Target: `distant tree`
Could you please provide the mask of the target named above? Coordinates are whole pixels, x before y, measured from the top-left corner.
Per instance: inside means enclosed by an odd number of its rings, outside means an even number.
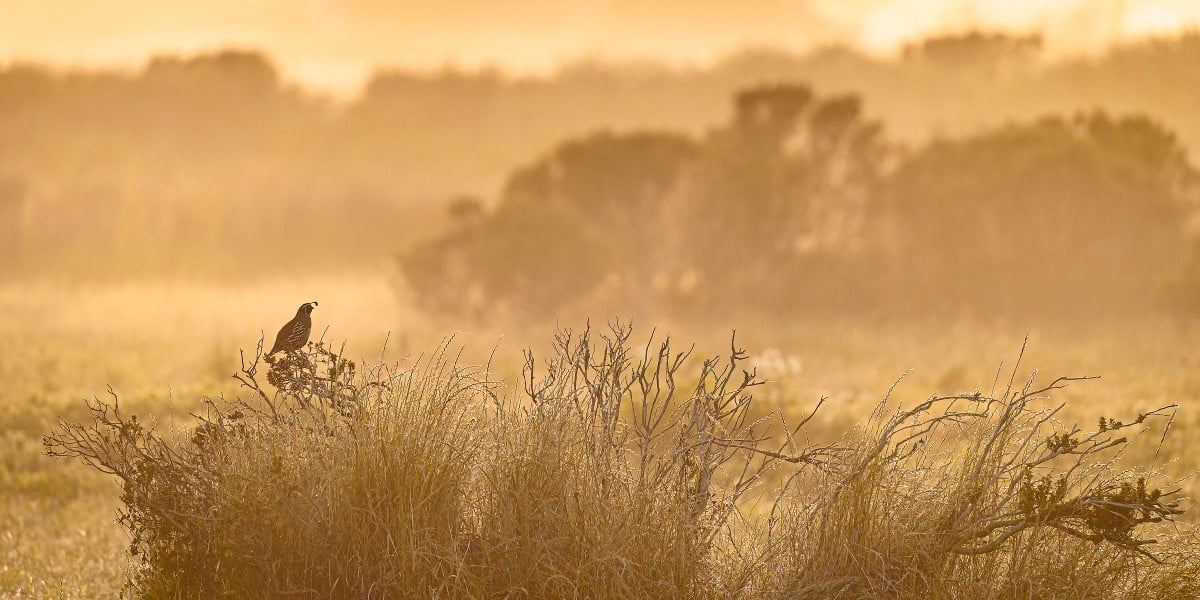
[[[201,83],[208,84],[210,90],[222,90],[238,84],[251,93],[274,89],[279,83],[278,72],[269,59],[261,53],[247,50],[228,49],[184,58],[164,56],[155,58],[146,66],[145,76],[152,79],[191,80],[192,84]]]
[[[684,135],[661,132],[638,132],[619,135],[607,131],[563,143],[549,156],[515,172],[509,179],[503,193],[503,202],[518,206],[538,207],[555,202],[563,202],[603,228],[637,228],[657,211],[664,198],[670,193],[684,167],[697,153],[696,143]]]
[[[470,227],[478,223],[484,216],[484,208],[483,201],[478,197],[471,195],[459,195],[452,198],[449,202],[447,208],[447,212],[449,216],[458,228],[465,228]]]
[[[760,138],[778,147],[794,130],[799,117],[814,99],[814,94],[807,86],[791,84],[776,84],[751,88],[738,92],[735,96],[735,128],[745,135]]]
[[[681,135],[645,132],[622,135],[604,132],[568,142],[533,164],[514,172],[507,182],[496,211],[484,216],[477,225],[419,246],[401,258],[402,268],[420,303],[429,310],[480,315],[490,309],[502,309],[518,316],[542,316],[591,293],[610,277],[624,278],[628,285],[646,284],[653,269],[652,251],[663,228],[663,206],[683,167],[695,152],[694,142]]]
[[[932,36],[905,45],[902,51],[904,59],[909,62],[923,64],[953,71],[973,71],[979,75],[995,75],[1014,68],[1025,66],[1039,54],[1043,46],[1043,40],[1040,34],[1015,35],[1004,33],[973,30],[964,33]]]
[[[685,277],[706,283],[706,293],[695,295],[694,301],[732,306],[745,303],[745,294],[752,294],[756,302],[767,303],[794,297],[813,255],[852,247],[863,205],[884,166],[881,129],[862,115],[858,98],[851,96],[818,99],[805,85],[779,84],[750,88],[736,95],[733,123],[708,135],[702,153],[680,199],[682,228],[687,237],[686,265],[680,270]],[[730,298],[711,294],[713,288],[730,291]]]
[[[422,243],[400,256],[400,267],[418,305],[429,313],[482,318],[503,315],[518,318],[545,316],[594,290],[602,275],[611,265],[607,241],[588,228],[578,213],[558,202],[532,211],[504,204],[475,227],[455,231],[445,236]]]
[[[988,312],[1080,312],[1145,308],[1182,250],[1181,221],[1186,213],[1186,185],[1193,171],[1183,150],[1170,132],[1143,117],[1113,118],[1101,112],[1069,119],[1048,118],[960,140],[935,142],[906,159],[888,181],[879,214],[891,227],[891,235],[882,238],[895,262],[893,272],[901,274],[893,295],[928,306],[965,305]]]

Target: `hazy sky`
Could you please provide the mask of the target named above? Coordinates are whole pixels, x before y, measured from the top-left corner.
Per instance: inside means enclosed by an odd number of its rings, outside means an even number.
[[[140,65],[150,53],[190,52],[232,45],[269,51],[288,75],[309,84],[346,91],[357,86],[375,65],[422,67],[495,65],[523,72],[545,71],[566,60],[582,57],[626,59],[655,58],[696,65],[744,45],[771,45],[801,49],[829,42],[849,43],[878,54],[893,51],[905,41],[928,32],[984,27],[1043,31],[1052,52],[1092,51],[1111,41],[1200,26],[1200,0],[389,0],[0,0],[0,64],[18,60],[47,61],[62,65]]]

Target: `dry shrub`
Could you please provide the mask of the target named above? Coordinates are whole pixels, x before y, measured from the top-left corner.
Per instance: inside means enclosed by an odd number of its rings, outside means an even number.
[[[140,559],[133,584],[146,597],[285,597],[349,598],[423,595],[449,577],[465,522],[467,495],[481,431],[471,421],[487,384],[456,364],[443,347],[404,372],[383,365],[358,376],[356,365],[320,344],[306,354],[266,360],[277,391],[270,395],[258,384],[259,357],[238,375],[253,393],[250,399],[207,401],[208,414],[195,416],[196,426],[186,438],[159,434],[120,412],[117,400],[90,403],[96,421],[81,425],[64,424],[45,443],[52,454],[79,456],[90,465],[121,477],[124,491],[121,521],[134,535],[129,551]]]
[[[1130,440],[1124,433],[1154,418],[1174,418],[1174,405],[1138,415],[1132,424],[1101,417],[1097,431],[1085,432],[1074,426],[1065,428],[1055,417],[1066,405],[1048,403],[1048,394],[1082,378],[1060,378],[1040,386],[1035,372],[1022,383],[1016,381],[1019,359],[1006,386],[993,392],[931,397],[911,408],[891,407],[891,390],[850,444],[853,450],[838,468],[809,479],[785,510],[768,543],[783,549],[766,582],[772,596],[795,598],[1093,598],[1144,597],[1151,580],[1165,572],[1164,560],[1147,549],[1157,541],[1144,536],[1182,514],[1177,490],[1166,492],[1146,486],[1153,474],[1140,470],[1119,470],[1113,462]],[[1173,590],[1167,597],[1193,597],[1200,584],[1200,573],[1191,567],[1156,582]],[[1159,544],[1173,553],[1184,547],[1196,549],[1194,541],[1178,539],[1176,544]]]
[[[685,383],[680,380],[688,367],[689,352],[674,353],[669,342],[648,343],[640,353],[629,344],[630,329],[616,326],[597,341],[587,329],[577,337],[566,331],[557,335],[554,355],[540,370],[532,354],[526,354],[523,404],[499,404],[491,428],[497,446],[484,468],[487,480],[478,519],[486,596],[580,597],[714,597],[738,593],[747,579],[737,561],[724,560],[723,552],[739,502],[776,461],[818,461],[823,447],[789,456],[764,448],[770,419],[750,420],[751,388],[761,383],[753,374],[738,371],[745,354],[734,347],[727,358],[702,360]]]
[[[1095,432],[1063,427],[1046,396],[1075,379],[1017,382],[1015,375],[992,392],[933,397],[905,409],[886,397],[863,425],[835,445],[802,444],[805,419],[795,428],[752,409],[751,391],[762,381],[739,368],[746,355],[734,345],[726,358],[693,359],[664,340],[634,347],[629,326],[613,325],[606,333],[561,331],[547,362],[528,355],[519,385],[503,392],[485,371],[462,367],[445,344],[410,367],[376,366],[364,371],[323,345],[275,360],[254,356],[237,376],[250,392],[246,398],[212,401],[187,434],[161,433],[120,412],[117,400],[91,402],[92,422],[62,423],[45,441],[49,454],[74,457],[123,481],[122,521],[133,534],[134,588],[142,597],[477,598],[1194,598],[1200,590],[1200,543],[1192,531],[1167,528],[1182,511],[1175,494],[1157,489],[1152,472],[1119,470],[1113,463],[1133,431],[1173,414],[1174,406],[1146,412],[1127,424],[1104,418]],[[258,382],[263,364],[273,391]]]

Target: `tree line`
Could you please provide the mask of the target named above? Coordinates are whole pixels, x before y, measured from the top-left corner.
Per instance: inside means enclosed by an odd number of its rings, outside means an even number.
[[[867,117],[857,95],[821,96],[804,84],[759,85],[737,92],[728,121],[700,136],[668,131],[599,132],[568,141],[510,176],[495,207],[461,198],[453,204],[456,228],[405,253],[399,261],[416,299],[425,309],[459,315],[537,317],[577,308],[698,316],[743,311],[770,314],[814,314],[852,310],[902,314],[1089,315],[1141,313],[1163,309],[1196,310],[1199,286],[1187,224],[1195,219],[1200,179],[1177,135],[1150,118],[1093,111],[1036,119],[907,148],[891,139],[882,124]]]
[[[896,60],[874,59],[836,47],[802,55],[763,49],[744,51],[708,67],[674,68],[651,64],[570,63],[548,77],[515,77],[496,70],[379,70],[358,97],[337,101],[294,86],[260,51],[224,50],[192,56],[159,56],[137,70],[64,70],[16,62],[0,68],[0,252],[11,259],[0,267],[0,276],[118,277],[160,274],[229,276],[245,273],[249,254],[259,271],[344,268],[346,263],[375,263],[449,226],[441,202],[457,195],[492,196],[515,166],[590,131],[666,130],[695,140],[725,118],[729,95],[765,81],[806,82],[817,90],[855,93],[859,112],[885,124],[892,144],[920,145],[932,137],[971,135],[1013,120],[1100,106],[1114,114],[1145,113],[1176,133],[1193,152],[1200,146],[1200,121],[1191,91],[1200,87],[1200,35],[1190,34],[1118,47],[1095,59],[1046,63],[1037,36],[971,33],[917,40]]]

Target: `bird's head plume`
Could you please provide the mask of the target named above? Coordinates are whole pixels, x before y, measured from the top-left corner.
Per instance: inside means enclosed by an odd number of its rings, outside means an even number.
[[[318,306],[318,304],[315,300],[311,302],[307,302],[301,305],[297,311],[297,315],[303,314],[307,315],[311,314],[312,310]]]

